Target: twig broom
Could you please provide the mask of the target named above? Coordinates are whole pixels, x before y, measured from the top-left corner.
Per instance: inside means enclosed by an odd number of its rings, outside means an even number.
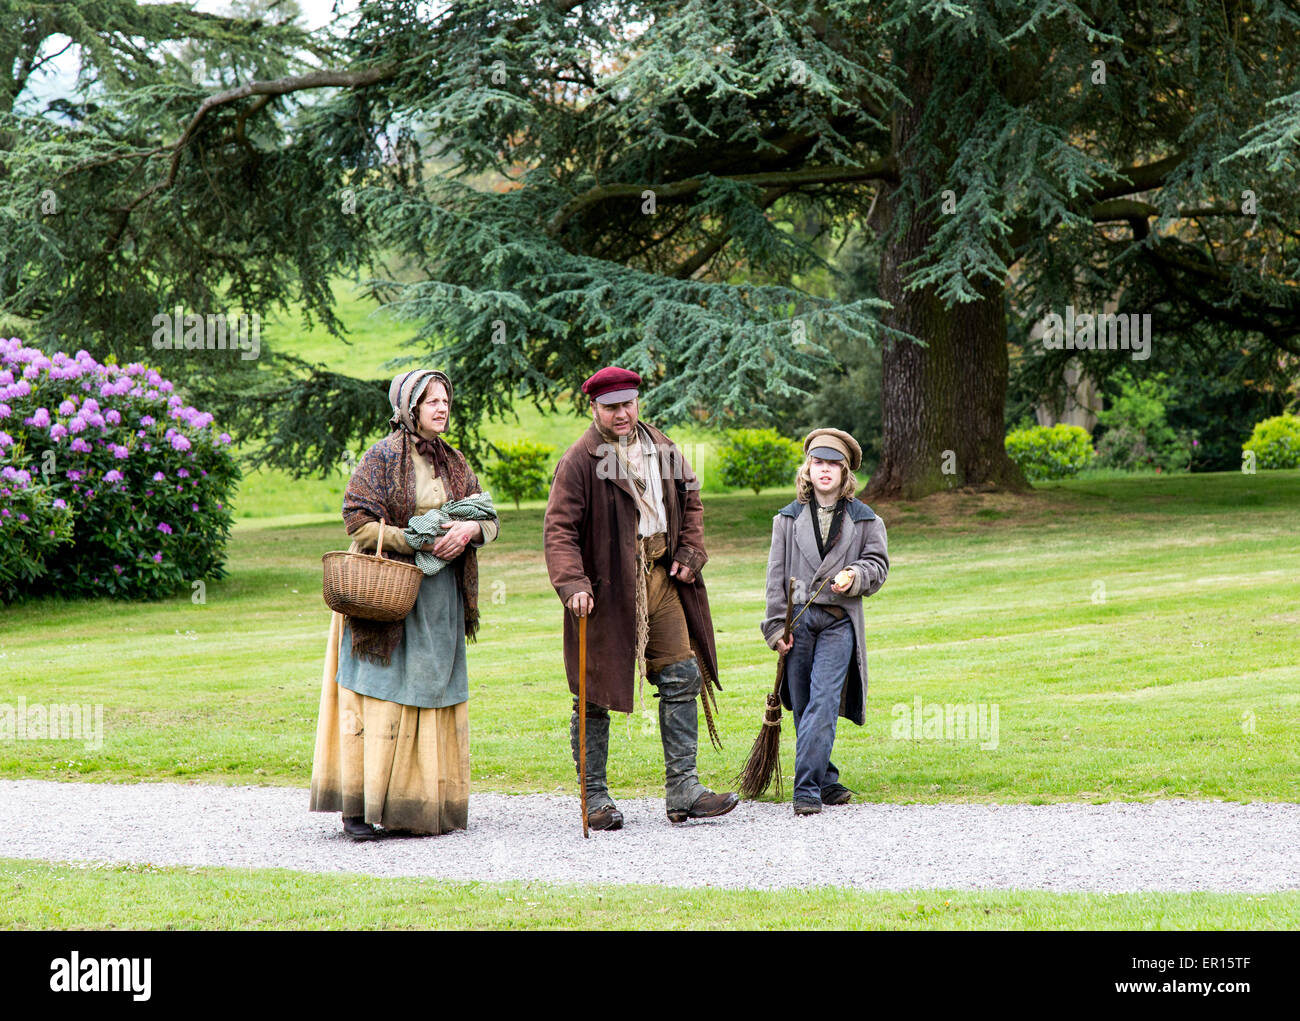
[[[783,796],[780,767],[780,731],[782,712],[780,690],[784,674],[786,653],[779,656],[774,689],[767,695],[762,723],[746,764],[736,779],[742,797],[749,800],[757,799],[768,789],[775,777],[778,800]],[[796,578],[789,579],[786,615],[782,642],[788,641],[791,634]]]

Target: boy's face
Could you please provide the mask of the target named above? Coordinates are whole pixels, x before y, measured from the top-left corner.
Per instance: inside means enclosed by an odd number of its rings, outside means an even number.
[[[605,434],[622,437],[633,433],[638,419],[638,400],[634,398],[618,404],[604,404],[594,401],[590,402],[598,428]]]
[[[819,498],[825,501],[837,496],[843,483],[843,462],[826,460],[816,457],[810,457],[810,477],[815,491]]]

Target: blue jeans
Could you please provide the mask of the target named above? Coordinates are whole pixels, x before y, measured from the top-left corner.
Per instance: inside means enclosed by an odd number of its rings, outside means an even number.
[[[839,771],[830,760],[844,684],[855,653],[855,642],[852,621],[848,614],[838,620],[814,603],[803,616],[792,635],[793,645],[786,659],[785,669],[796,729],[794,801],[822,801],[822,791],[839,780]]]

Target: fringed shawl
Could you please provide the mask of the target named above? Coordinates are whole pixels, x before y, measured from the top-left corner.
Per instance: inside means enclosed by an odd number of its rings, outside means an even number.
[[[412,458],[416,456],[409,431],[397,430],[378,442],[366,452],[349,482],[344,496],[343,519],[347,532],[352,533],[367,523],[380,521],[404,529],[416,511],[414,468]],[[387,623],[350,617],[353,655],[387,666],[404,633],[404,620]],[[472,642],[476,637],[479,622],[478,599],[478,568],[475,548],[470,544],[453,563],[464,607],[465,635]],[[461,499],[480,491],[477,478],[460,452],[439,438],[434,441],[446,470],[443,480],[450,499]],[[385,551],[386,556],[413,564],[414,556]]]

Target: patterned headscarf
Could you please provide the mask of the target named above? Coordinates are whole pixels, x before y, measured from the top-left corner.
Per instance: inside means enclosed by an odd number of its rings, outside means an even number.
[[[417,451],[432,463],[436,474],[448,479],[450,462],[448,454],[451,449],[440,436],[430,441],[419,433],[416,412],[420,400],[430,384],[436,381],[442,383],[447,393],[449,417],[453,394],[452,384],[447,374],[439,370],[413,370],[396,376],[390,384],[389,399],[394,412],[389,423],[393,431],[400,430],[408,434]]]

